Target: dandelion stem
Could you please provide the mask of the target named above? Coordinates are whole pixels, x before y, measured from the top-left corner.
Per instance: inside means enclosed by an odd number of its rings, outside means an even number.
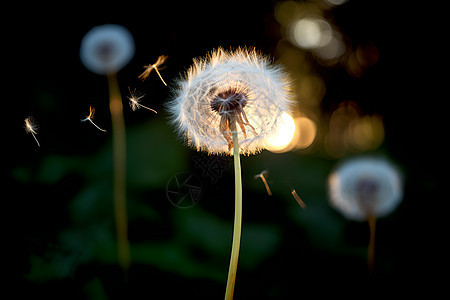
[[[370,239],[368,249],[368,268],[370,273],[373,273],[374,264],[375,252],[375,237],[376,221],[376,217],[372,215],[369,215],[368,220],[369,227],[370,233]]]
[[[165,81],[164,81],[159,71],[158,72],[158,68],[155,66],[154,68],[161,80],[166,87],[167,85]]]
[[[234,288],[239,254],[241,236],[242,220],[242,192],[241,171],[239,151],[239,146],[237,133],[235,121],[230,124],[230,130],[231,128],[233,142],[234,160],[235,182],[235,212],[234,223],[233,236],[231,256],[230,260],[227,283],[225,298],[226,300],[233,299]]]
[[[129,244],[127,234],[127,221],[126,198],[126,137],[122,102],[116,74],[107,74],[110,99],[110,109],[112,120],[113,144],[113,192],[115,217],[118,246],[118,260],[126,275],[130,263]]]
[[[157,111],[148,107],[141,104],[139,104],[140,106],[153,112],[156,114],[157,114]]]
[[[95,127],[101,131],[105,132],[107,131],[103,129],[98,126],[90,119],[88,119],[91,124],[95,126]]]
[[[32,131],[31,133],[35,140],[38,146],[40,147],[40,145],[34,133]]]

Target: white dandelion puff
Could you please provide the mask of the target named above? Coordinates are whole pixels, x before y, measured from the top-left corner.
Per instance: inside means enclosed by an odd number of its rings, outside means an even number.
[[[139,103],[141,98],[142,99],[145,95],[143,94],[138,94],[134,88],[133,92],[128,86],[128,88],[130,95],[131,96],[128,96],[130,106],[134,112],[135,111],[142,107],[149,110],[155,112],[153,113],[157,113],[157,111],[141,104]]]
[[[25,124],[24,128],[27,133],[31,133],[37,144],[40,148],[40,144],[38,141],[36,137],[37,133],[36,131],[38,128],[38,126],[32,116],[29,116],[24,120]]]
[[[389,162],[380,158],[374,158],[364,157],[347,161],[340,166],[330,175],[329,180],[330,204],[339,211],[347,218],[351,220],[364,221],[370,218],[376,218],[385,216],[392,212],[402,200],[403,193],[402,186],[402,178],[398,170]]]
[[[160,66],[167,60],[168,56],[164,55],[160,55],[162,56],[159,56],[155,64],[144,66],[145,70],[142,74],[137,77],[143,81],[148,77],[153,69],[156,71],[159,77],[165,86],[167,86],[166,82],[163,79],[158,69],[159,65]],[[160,70],[164,68],[159,68]]]
[[[107,131],[101,128],[92,121],[94,118],[95,110],[96,109],[90,106],[89,109],[89,114],[86,118],[81,120],[81,122],[83,122],[88,121],[98,129],[101,131],[105,132]]]
[[[268,58],[253,50],[239,48],[235,51],[226,51],[220,48],[203,59],[196,59],[187,72],[186,77],[178,81],[178,87],[172,100],[168,104],[168,108],[172,116],[172,122],[177,127],[178,133],[187,140],[188,144],[200,151],[206,151],[210,153],[232,155],[232,128],[236,122],[240,149],[241,154],[250,154],[260,151],[266,147],[271,137],[277,134],[277,129],[281,123],[281,117],[284,112],[289,112],[292,103],[290,81],[281,67],[271,64]]]
[[[83,38],[81,42],[80,53],[80,58],[85,67],[95,73],[104,75],[116,73],[126,65],[133,58],[135,51],[135,47],[133,38],[130,32],[122,26],[113,24],[107,24],[99,26],[93,27]]]

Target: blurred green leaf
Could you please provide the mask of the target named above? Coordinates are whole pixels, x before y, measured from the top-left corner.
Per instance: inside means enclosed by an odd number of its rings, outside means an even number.
[[[150,264],[155,266],[162,270],[182,275],[190,278],[194,277],[201,278],[207,278],[219,281],[223,281],[226,277],[227,268],[223,270],[213,265],[203,263],[198,261],[188,253],[186,246],[176,241],[170,241],[172,242],[158,243],[145,243],[131,246],[131,254],[133,262]]]
[[[233,224],[219,219],[213,215],[208,213],[197,206],[195,209],[187,210],[178,210],[174,212],[174,219],[179,238],[184,240],[188,243],[193,243],[201,247],[207,252],[211,253],[211,257],[215,259],[220,258],[227,262],[231,249]],[[244,221],[241,239],[240,265],[247,268],[253,268],[274,253],[281,240],[280,231],[275,225],[252,224]]]
[[[156,120],[131,129],[127,131],[128,163],[128,187],[131,189],[138,189],[165,188],[168,181],[172,176],[181,170],[186,170],[188,161],[186,155],[186,149],[184,145],[176,140],[175,136],[171,129],[164,120]]]

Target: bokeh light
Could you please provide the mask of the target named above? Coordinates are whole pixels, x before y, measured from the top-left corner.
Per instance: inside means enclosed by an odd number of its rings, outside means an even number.
[[[296,128],[294,120],[291,115],[287,113],[283,113],[281,119],[282,117],[282,123],[280,127],[276,136],[269,141],[268,150],[277,153],[289,151],[288,148],[295,134]]]
[[[314,121],[309,118],[302,116],[297,117],[293,118],[290,114],[285,113],[282,117],[283,121],[283,125],[279,129],[279,134],[271,141],[267,148],[270,152],[279,153],[287,152],[292,150],[301,149],[305,149],[311,146],[315,139],[317,134],[317,127]]]
[[[331,41],[333,33],[332,34],[332,29],[329,23],[323,19],[315,17],[307,17],[296,21],[290,26],[289,31],[289,38],[293,43],[302,48],[307,49],[314,49],[325,46]]]
[[[338,158],[343,156],[348,152],[360,152],[373,150],[379,147],[383,141],[384,137],[384,127],[381,117],[377,115],[362,115],[356,103],[352,102],[343,102],[332,114],[329,121],[329,130],[324,139],[324,148],[328,155]]]
[[[317,126],[315,122],[309,118],[305,117],[300,117],[295,119],[295,122],[297,130],[297,136],[295,136],[295,149],[305,149],[311,146],[315,140],[317,133]]]

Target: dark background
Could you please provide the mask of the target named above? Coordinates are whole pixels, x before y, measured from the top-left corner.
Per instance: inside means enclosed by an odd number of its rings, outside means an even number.
[[[176,139],[163,106],[176,80],[192,64],[192,58],[202,56],[216,47],[253,46],[276,59],[276,45],[283,36],[273,14],[277,1],[174,2],[135,4],[122,3],[98,8],[78,5],[22,7],[18,5],[3,14],[12,16],[9,22],[2,21],[4,30],[5,104],[3,133],[4,167],[7,175],[3,197],[4,211],[4,256],[8,277],[16,293],[57,299],[160,298],[222,298],[225,288],[232,231],[234,192],[232,162],[230,158],[205,156],[190,149]],[[342,101],[353,100],[367,113],[382,115],[385,129],[384,143],[372,153],[388,157],[402,170],[405,179],[404,200],[395,212],[377,223],[375,273],[368,275],[365,258],[368,232],[367,224],[348,221],[328,206],[326,181],[329,173],[341,159],[328,157],[317,144],[316,151],[275,154],[265,151],[257,155],[241,158],[243,171],[244,229],[235,294],[235,299],[296,299],[307,295],[366,296],[388,292],[411,293],[434,290],[440,285],[425,286],[422,281],[434,274],[433,267],[442,262],[441,239],[434,239],[440,226],[434,210],[445,199],[439,191],[444,177],[436,169],[446,158],[443,153],[439,102],[432,100],[432,94],[426,86],[435,74],[427,67],[435,52],[425,38],[424,16],[430,7],[416,7],[414,15],[409,6],[388,2],[351,0],[332,10],[332,21],[353,45],[373,43],[380,52],[378,62],[358,78],[351,77],[339,64],[329,67],[316,63],[311,55],[307,60],[325,81],[326,93],[320,106],[325,115],[331,113]],[[134,113],[125,103],[124,110],[128,141],[128,210],[132,263],[127,284],[123,284],[123,275],[116,262],[111,179],[111,130],[106,79],[85,69],[78,56],[81,39],[91,27],[107,23],[121,24],[130,30],[135,39],[136,55],[118,75],[122,93],[126,97],[128,85],[146,94],[143,104],[158,110],[158,116],[141,109]],[[193,208],[181,209],[170,204],[166,192],[168,181],[181,172],[195,175],[202,187],[201,199]],[[154,62],[161,53],[170,56],[162,73],[169,87],[165,87],[153,72],[144,84],[137,79],[143,65]],[[41,148],[23,128],[23,119],[32,114],[39,124],[38,136]],[[79,120],[87,115],[90,105],[96,108],[96,123],[107,130],[106,134]],[[273,196],[268,197],[261,182],[252,176],[268,169]],[[303,211],[289,194],[293,187],[309,207]],[[202,165],[218,167],[220,171],[211,177]],[[343,159],[357,154],[349,153]]]

